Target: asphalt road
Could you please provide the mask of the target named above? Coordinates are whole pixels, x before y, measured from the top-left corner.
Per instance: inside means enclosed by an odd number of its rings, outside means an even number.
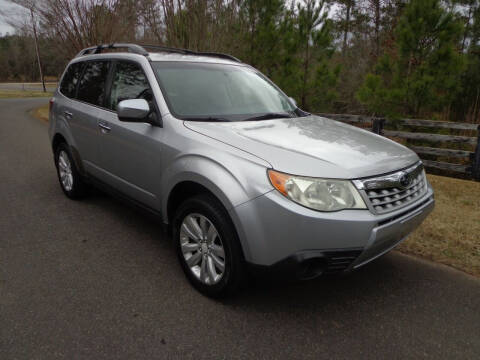
[[[376,358],[480,358],[480,281],[454,270],[393,252],[348,276],[319,279],[303,283],[257,284],[235,298],[220,303],[201,296],[187,282],[176,260],[171,242],[164,237],[158,224],[146,215],[105,195],[97,194],[83,201],[70,201],[62,193],[57,182],[47,135],[47,123],[28,117],[27,110],[47,100],[43,99],[0,100],[0,359],[65,359],[248,358],[271,359]]]

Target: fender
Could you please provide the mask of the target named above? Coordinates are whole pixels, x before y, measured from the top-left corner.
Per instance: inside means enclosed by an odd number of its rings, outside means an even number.
[[[168,199],[169,195],[175,186],[180,183],[186,181],[191,181],[202,185],[218,198],[227,210],[246,202],[271,190],[271,186],[268,182],[266,172],[266,167],[256,163],[240,158],[235,159],[236,168],[226,167],[223,161],[217,159],[223,157],[219,155],[216,160],[209,156],[198,155],[194,154],[188,154],[180,157],[170,166],[166,169],[162,178],[161,193],[163,194],[161,207],[164,221],[168,222],[169,215],[167,209]],[[258,174],[258,181],[254,183],[248,181],[243,174],[252,174],[252,172]]]
[[[56,131],[51,140],[53,143],[53,137],[54,139],[55,135],[59,134],[64,137],[69,145],[76,148],[76,144],[68,125],[65,120],[61,119],[59,119],[58,121],[57,119]]]

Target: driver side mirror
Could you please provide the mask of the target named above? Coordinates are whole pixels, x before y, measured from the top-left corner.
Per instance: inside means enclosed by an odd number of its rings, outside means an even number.
[[[151,111],[150,107],[148,103],[145,99],[131,99],[125,100],[119,102],[117,106],[117,114],[120,121],[129,122],[141,122],[150,123],[148,116]]]

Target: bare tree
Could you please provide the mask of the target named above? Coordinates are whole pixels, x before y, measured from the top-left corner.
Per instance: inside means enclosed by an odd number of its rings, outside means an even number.
[[[38,43],[37,29],[35,16],[34,15],[34,10],[33,5],[30,9],[31,18],[34,37],[35,47],[38,65],[39,67],[39,72],[42,83],[43,88],[43,92],[46,92],[45,80],[43,74],[42,65],[40,57],[40,53]]]
[[[40,78],[43,86],[43,91],[46,92],[45,80],[44,78],[40,53],[38,41],[37,26],[37,16],[36,2],[33,0],[10,0],[11,3],[18,5],[24,8],[29,12],[31,21],[31,26],[34,39],[35,49],[38,66]],[[18,28],[22,24],[15,19],[10,19],[8,22],[15,27]]]
[[[351,29],[352,13],[355,6],[355,0],[341,0],[338,2],[344,6],[343,32],[342,51],[343,54],[346,54],[349,32],[350,34]]]
[[[380,53],[380,27],[381,11],[382,1],[380,0],[369,0],[368,2],[371,9],[373,9],[374,16],[373,17],[374,27],[374,31],[375,53],[375,57],[379,58],[378,57]]]
[[[58,50],[63,53],[71,56],[85,47],[103,43],[109,43],[121,40],[135,40],[138,21],[136,0],[130,0],[12,0],[8,1],[33,11],[41,26],[41,34],[49,38],[57,40]],[[12,25],[19,27],[19,24],[12,20]]]

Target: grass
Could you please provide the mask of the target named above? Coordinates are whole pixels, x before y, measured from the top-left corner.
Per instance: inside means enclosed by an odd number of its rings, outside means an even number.
[[[0,99],[3,98],[16,98],[37,97],[48,97],[52,96],[52,92],[34,91],[10,90],[0,90]]]
[[[31,114],[35,117],[41,120],[48,122],[49,118],[49,105],[48,103],[46,104],[41,106],[33,110]]]
[[[480,276],[480,182],[471,181],[432,175],[427,176],[435,191],[436,206],[434,210],[424,222],[413,234],[397,248],[402,252],[416,255],[444,264],[451,266],[473,275]]]

